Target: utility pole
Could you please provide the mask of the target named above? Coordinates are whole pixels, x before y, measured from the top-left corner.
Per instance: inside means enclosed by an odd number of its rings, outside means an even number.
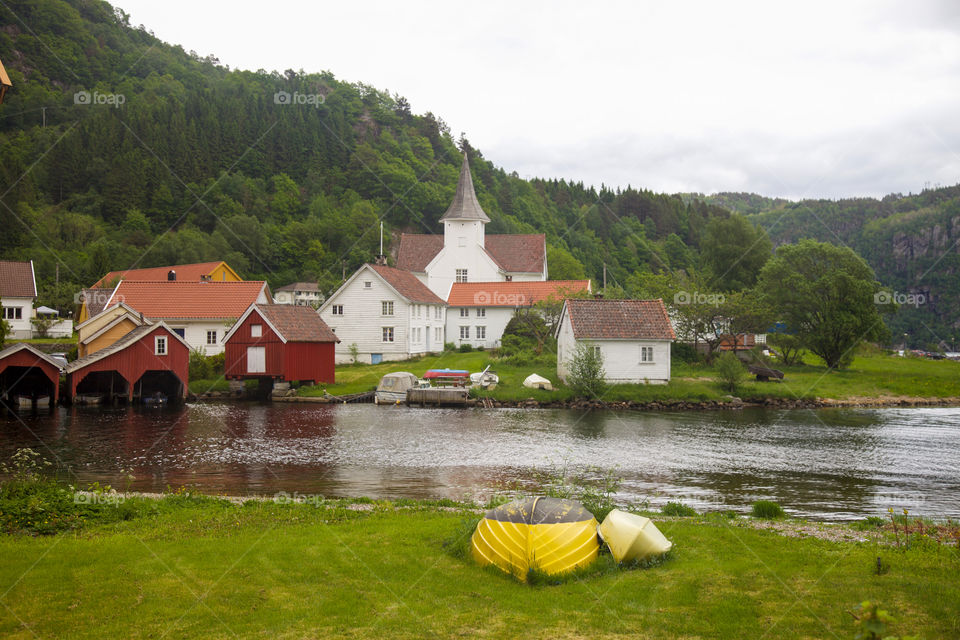
[[[41,107],[42,115],[42,128],[45,128],[45,113],[46,107]]]
[[[605,294],[607,286],[607,274],[606,265],[607,264],[603,263],[603,288],[604,294]]]

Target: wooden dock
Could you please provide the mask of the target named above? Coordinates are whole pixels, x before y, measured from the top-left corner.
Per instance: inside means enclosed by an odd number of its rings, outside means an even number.
[[[436,388],[412,388],[407,390],[406,402],[407,406],[467,406],[469,398],[469,390],[463,387],[438,387]]]

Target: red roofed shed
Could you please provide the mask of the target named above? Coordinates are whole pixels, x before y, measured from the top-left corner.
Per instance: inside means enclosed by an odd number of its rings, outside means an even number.
[[[335,382],[335,344],[340,341],[330,328],[311,307],[306,306],[253,304],[224,337],[225,349],[225,376],[229,379],[258,378],[271,378],[287,381],[301,381],[313,384],[321,382],[331,383]]]
[[[59,399],[60,365],[49,356],[29,343],[17,343],[0,351],[0,398],[17,395],[29,396],[34,398],[46,395],[50,398],[50,406],[53,407]]]
[[[189,380],[189,345],[163,322],[154,324],[137,327],[111,345],[72,362],[67,365],[67,393],[72,400],[78,393],[102,395],[108,393],[113,397],[125,397],[130,402],[136,397],[147,397],[159,391],[171,399],[185,399]]]

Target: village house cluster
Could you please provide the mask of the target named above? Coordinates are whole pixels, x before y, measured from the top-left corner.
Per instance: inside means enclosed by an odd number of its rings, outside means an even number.
[[[251,378],[312,383],[334,382],[335,365],[355,361],[372,364],[443,351],[446,345],[499,348],[505,329],[518,310],[529,310],[545,300],[563,304],[557,329],[559,377],[565,380],[577,342],[587,342],[602,355],[608,382],[666,383],[670,378],[670,343],[676,338],[666,309],[660,300],[605,300],[593,297],[590,280],[550,281],[544,234],[486,235],[484,226],[491,221],[478,201],[465,155],[453,201],[442,217],[443,235],[401,234],[395,266],[388,266],[385,255],[361,267],[325,300],[315,283],[295,282],[271,292],[266,281],[246,281],[223,261],[110,272],[80,294],[76,320],[77,360],[65,363],[21,342],[0,352],[0,395],[16,395],[24,380],[35,380],[34,396],[41,395],[61,369],[67,374],[67,399],[81,402],[100,397],[138,399],[186,397],[190,351],[206,356],[223,355],[228,380]],[[45,336],[72,336],[72,320],[38,323],[37,318],[57,311],[36,306],[37,292],[33,262],[0,262],[0,301],[13,338],[33,338],[40,324]],[[25,373],[32,358],[38,371]],[[46,394],[56,402],[57,391]]]

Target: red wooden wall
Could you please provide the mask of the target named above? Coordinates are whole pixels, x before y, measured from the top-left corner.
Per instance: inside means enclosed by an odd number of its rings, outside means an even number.
[[[57,368],[45,360],[38,357],[33,353],[26,349],[22,349],[14,353],[3,358],[0,362],[0,373],[2,373],[9,367],[35,367],[40,369],[53,385],[53,394],[52,403],[55,404],[59,400],[60,373]]]
[[[272,377],[288,381],[298,380],[331,383],[335,381],[335,343],[299,342],[284,343],[255,309],[234,332],[225,344],[225,377],[236,379],[251,377]],[[247,350],[248,346],[265,346],[266,371],[262,373],[247,374]],[[262,337],[251,337],[250,327],[253,323],[262,325]]]
[[[72,399],[75,395],[77,387],[87,374],[98,371],[116,371],[128,382],[128,393],[132,395],[134,385],[146,371],[157,370],[169,370],[180,379],[183,385],[183,392],[185,397],[189,380],[189,348],[162,326],[157,328],[120,350],[67,375],[69,395]],[[167,354],[162,356],[154,354],[155,348],[154,337],[158,335],[167,335]]]

